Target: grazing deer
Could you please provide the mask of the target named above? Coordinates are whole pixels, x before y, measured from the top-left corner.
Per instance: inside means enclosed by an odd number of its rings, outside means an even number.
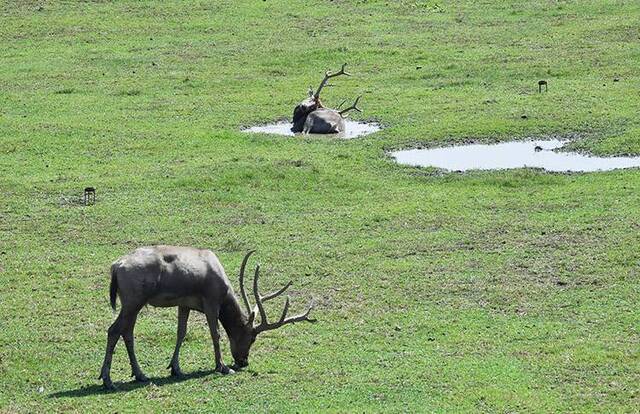
[[[289,297],[287,297],[280,319],[272,323],[268,322],[263,303],[282,294],[292,283],[291,281],[278,291],[261,296],[258,289],[259,264],[256,268],[253,281],[253,294],[256,305],[252,310],[244,287],[244,273],[247,262],[253,251],[248,252],[242,262],[239,275],[241,296],[246,312],[243,311],[221,264],[213,252],[189,247],[154,246],[140,248],[114,262],[111,268],[110,301],[112,308],[116,310],[116,297],[120,296],[121,312],[108,330],[106,353],[99,378],[107,389],[114,389],[110,374],[113,351],[121,335],[124,339],[133,375],[137,381],[145,382],[149,380],[142,371],[135,356],[133,331],[139,311],[146,304],[158,307],[178,307],[178,325],[175,349],[169,366],[172,376],[182,376],[179,364],[179,350],[186,334],[187,322],[191,310],[202,312],[206,315],[214,348],[216,371],[226,375],[247,366],[249,351],[259,333],[278,328],[287,324],[303,321],[315,322],[308,317],[313,306],[312,302],[305,312],[295,316],[287,317],[289,306]],[[235,364],[229,369],[222,361],[219,341],[218,320],[223,325],[229,339],[230,348]],[[253,325],[258,313],[260,317],[260,324]]]
[[[345,101],[343,101],[337,109],[325,108],[320,99],[320,93],[330,79],[341,75],[350,76],[350,74],[345,72],[346,62],[342,67],[340,71],[333,73],[327,71],[317,90],[314,92],[310,87],[307,98],[295,107],[293,115],[293,125],[290,131],[298,133],[301,132],[306,134],[310,133],[323,134],[327,134],[344,132],[346,113],[352,110],[361,111],[357,106],[361,96],[358,96],[353,105],[343,110],[340,110]]]

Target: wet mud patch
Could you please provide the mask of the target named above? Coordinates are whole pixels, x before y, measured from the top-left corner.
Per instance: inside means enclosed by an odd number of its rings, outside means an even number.
[[[242,129],[242,132],[271,134],[287,136],[319,137],[349,139],[368,135],[379,131],[383,128],[377,123],[373,122],[369,123],[350,120],[345,120],[345,131],[337,134],[309,134],[295,133],[291,131],[292,124],[285,121],[264,125],[255,126]]]
[[[393,151],[388,154],[398,163],[404,165],[423,167],[432,167],[450,171],[462,172],[473,170],[498,170],[528,168],[538,168],[553,172],[591,172],[640,167],[640,156],[602,157],[579,153],[566,151],[562,148],[571,141],[564,139],[547,139],[537,140],[515,141],[492,144],[470,144],[422,149],[412,149]]]

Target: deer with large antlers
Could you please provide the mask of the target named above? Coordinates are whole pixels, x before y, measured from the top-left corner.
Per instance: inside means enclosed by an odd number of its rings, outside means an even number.
[[[362,111],[357,105],[362,96],[358,96],[353,105],[344,109],[340,109],[345,102],[344,100],[337,109],[328,108],[323,105],[320,99],[320,93],[330,79],[341,75],[350,76],[350,73],[345,72],[346,62],[342,67],[340,71],[334,73],[326,72],[324,77],[316,91],[309,89],[308,98],[303,101],[295,107],[293,115],[293,121],[292,132],[327,134],[344,132],[346,115],[350,110]]]
[[[292,285],[291,281],[278,291],[260,296],[258,285],[259,265],[255,269],[253,281],[253,295],[256,305],[252,309],[244,287],[244,274],[248,259],[254,251],[248,252],[242,262],[240,269],[240,289],[245,311],[241,307],[222,266],[213,252],[189,247],[154,246],[140,248],[114,262],[111,268],[110,299],[112,308],[116,310],[116,298],[120,296],[121,308],[120,313],[108,330],[106,353],[99,378],[107,389],[115,388],[109,375],[114,349],[120,337],[124,339],[130,362],[133,377],[140,382],[149,381],[140,367],[135,356],[133,331],[139,311],[147,304],[158,307],[178,307],[177,341],[169,367],[173,376],[183,376],[179,363],[180,348],[185,337],[188,317],[192,309],[206,314],[214,349],[216,370],[225,375],[247,366],[250,349],[259,333],[275,329],[288,324],[303,321],[314,322],[308,317],[312,307],[312,302],[305,312],[288,318],[289,300],[287,296],[281,316],[276,322],[268,322],[263,303],[282,294]],[[230,368],[223,363],[220,349],[218,320],[227,333],[234,362]],[[260,323],[254,324],[259,315]]]

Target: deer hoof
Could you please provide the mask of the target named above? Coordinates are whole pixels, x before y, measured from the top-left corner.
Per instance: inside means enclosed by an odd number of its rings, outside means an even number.
[[[117,388],[110,379],[105,379],[107,380],[103,380],[103,386],[106,391],[117,391]]]
[[[222,365],[215,370],[223,375],[235,374],[235,370],[231,369],[225,365]]]
[[[171,370],[171,376],[178,378],[183,378],[184,376],[183,372],[181,371],[179,367],[173,367],[172,365]]]
[[[236,364],[234,364],[228,367],[236,373],[240,371],[244,368],[243,366]]]
[[[145,383],[150,381],[148,377],[142,373],[138,373],[140,374],[134,375],[137,382],[140,382]]]

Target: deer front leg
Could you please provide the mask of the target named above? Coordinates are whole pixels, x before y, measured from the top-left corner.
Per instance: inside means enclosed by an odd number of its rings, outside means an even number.
[[[179,354],[182,343],[186,335],[187,324],[190,311],[188,307],[179,306],[178,309],[178,320],[177,337],[175,349],[170,363],[168,368],[171,368],[171,376],[182,377],[183,375],[179,365]]]
[[[229,368],[223,363],[221,353],[219,342],[220,338],[218,326],[219,305],[209,304],[205,304],[205,312],[211,335],[214,347],[216,367],[215,371],[222,373],[223,375],[236,373]]]

